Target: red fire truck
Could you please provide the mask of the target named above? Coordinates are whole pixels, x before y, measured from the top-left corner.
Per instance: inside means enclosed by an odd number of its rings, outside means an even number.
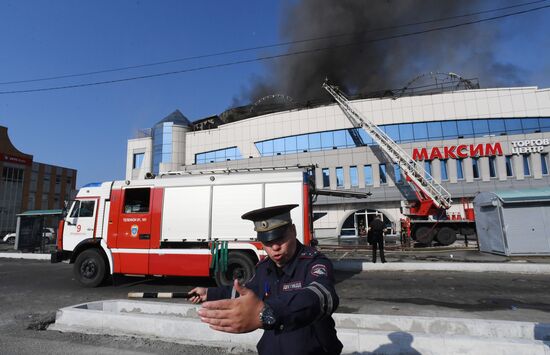
[[[297,230],[297,238],[306,245],[314,243],[312,228],[312,195],[314,188],[312,171],[304,168],[264,169],[245,172],[230,170],[191,173],[185,172],[165,174],[151,179],[116,181],[88,185],[81,188],[64,219],[60,222],[56,252],[52,252],[52,262],[68,261],[74,264],[74,276],[83,286],[94,287],[102,283],[108,275],[119,274],[169,276],[197,276],[214,277],[219,285],[231,284],[234,278],[247,279],[252,276],[255,264],[266,255],[258,241],[251,222],[241,219],[241,215],[253,209],[282,204],[299,204],[298,208],[292,210],[292,218]]]

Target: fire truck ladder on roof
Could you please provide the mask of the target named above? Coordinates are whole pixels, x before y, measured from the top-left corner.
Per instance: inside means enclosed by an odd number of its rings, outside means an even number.
[[[429,175],[421,165],[417,162],[383,131],[379,127],[362,115],[359,111],[352,107],[347,99],[337,86],[331,85],[326,81],[321,85],[334,98],[341,109],[354,127],[364,129],[380,147],[403,171],[407,178],[411,180],[417,189],[428,198],[432,200],[434,205],[438,208],[450,209],[451,205],[451,194],[447,191]]]

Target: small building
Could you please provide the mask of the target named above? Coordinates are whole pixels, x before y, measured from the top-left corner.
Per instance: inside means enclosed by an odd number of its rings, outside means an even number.
[[[77,171],[73,169],[41,163],[34,161],[32,155],[23,153],[13,145],[8,135],[8,128],[0,126],[0,183],[0,236],[16,231],[17,215],[28,210],[44,210],[63,209],[64,201],[76,194],[75,188],[77,175]],[[45,222],[47,227],[57,227],[54,219],[47,218]]]
[[[490,192],[483,192],[477,195],[473,201],[476,218],[476,226],[480,251],[508,256],[515,255],[550,255],[550,188],[541,188],[539,189],[511,190]]]

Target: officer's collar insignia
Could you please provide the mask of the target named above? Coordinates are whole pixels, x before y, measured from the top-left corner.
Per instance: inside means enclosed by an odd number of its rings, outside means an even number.
[[[311,274],[314,276],[318,277],[323,276],[327,276],[328,274],[328,272],[326,266],[322,264],[317,264],[311,267]]]

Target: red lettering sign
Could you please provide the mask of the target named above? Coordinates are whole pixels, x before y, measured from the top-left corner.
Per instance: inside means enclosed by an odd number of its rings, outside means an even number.
[[[464,158],[468,157],[467,152],[467,146],[465,145],[459,145],[456,150],[457,150],[457,156],[460,158]]]
[[[463,158],[481,156],[488,156],[503,155],[501,144],[497,142],[493,144],[489,143],[485,144],[470,145],[446,146],[441,148],[437,147],[432,148],[429,152],[427,148],[413,148],[413,159],[416,160],[451,159]]]
[[[499,155],[499,156],[503,155],[502,149],[500,143],[496,143],[495,142],[494,147],[490,144],[486,144],[485,150],[485,154],[486,156],[490,156]]]
[[[414,148],[413,151],[413,160],[427,160],[428,158],[427,149],[425,148],[421,148],[420,151],[416,148]]]
[[[453,146],[449,147],[444,147],[444,153],[445,159],[452,158],[452,159],[456,159],[455,151],[456,147],[457,146]]]
[[[470,145],[470,156],[473,157],[480,156],[484,156],[483,151],[483,145],[481,144],[479,144],[475,146],[474,145]]]
[[[436,158],[438,159],[442,159],[442,155],[439,149],[440,148],[434,147],[436,148],[433,148],[431,153],[430,156],[430,160],[432,160]]]

